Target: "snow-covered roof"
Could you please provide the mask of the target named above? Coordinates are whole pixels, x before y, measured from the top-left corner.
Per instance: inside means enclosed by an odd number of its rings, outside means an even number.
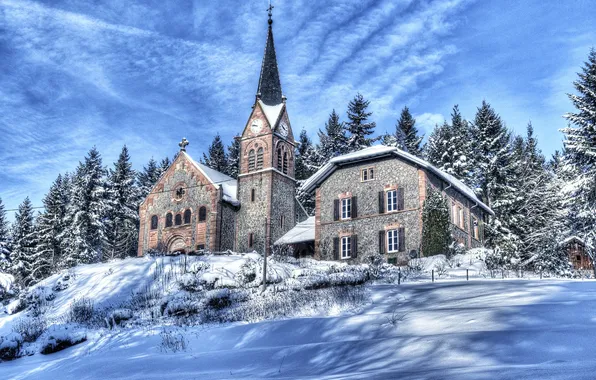
[[[415,164],[429,171],[450,184],[461,193],[473,202],[490,214],[494,216],[494,212],[486,205],[477,198],[473,190],[453,176],[440,170],[424,160],[395,147],[376,145],[362,150],[335,157],[332,159],[312,176],[303,183],[302,188],[304,191],[311,192],[319,185],[340,166],[351,163],[389,156],[399,157]]]
[[[315,217],[313,216],[298,224],[279,239],[273,244],[277,245],[288,244],[292,244],[309,241],[315,241]]]
[[[217,171],[207,166],[197,162],[190,157],[186,152],[182,152],[193,165],[214,185],[222,188],[223,192],[223,200],[231,204],[237,206],[241,203],[238,201],[236,196],[237,192],[237,180],[227,175]]]
[[[569,236],[560,243],[561,245],[565,245],[575,241],[581,244],[585,244],[584,240],[577,236]]]
[[[259,104],[263,111],[272,129],[273,128],[274,128],[277,121],[281,114],[284,104],[285,103],[281,103],[276,105],[267,105],[260,100],[258,100]]]

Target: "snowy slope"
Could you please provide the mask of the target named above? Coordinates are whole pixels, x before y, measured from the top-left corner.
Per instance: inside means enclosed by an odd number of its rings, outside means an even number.
[[[170,328],[184,336],[187,342],[187,350],[174,353],[161,351],[160,329],[126,329],[105,333],[75,347],[49,356],[36,355],[0,364],[0,378],[5,379],[175,379],[258,379],[263,378],[366,379],[593,379],[596,368],[596,311],[596,282],[518,281],[495,281],[453,282],[371,286],[373,303],[356,315],[323,316],[204,328]]]

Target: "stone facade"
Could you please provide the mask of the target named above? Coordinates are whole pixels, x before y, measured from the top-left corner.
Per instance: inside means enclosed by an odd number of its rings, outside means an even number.
[[[422,230],[422,210],[428,185],[437,188],[446,196],[449,205],[459,206],[464,215],[463,222],[460,226],[453,224],[455,220],[452,214],[452,228],[455,238],[467,247],[482,246],[482,227],[486,213],[456,189],[449,185],[427,170],[407,160],[393,156],[386,156],[339,166],[319,184],[315,191],[316,206],[315,213],[315,257],[324,260],[340,259],[350,262],[364,262],[369,256],[381,253],[387,262],[404,263],[411,256],[425,255],[420,251]],[[403,202],[397,211],[388,211],[387,202],[387,190],[398,190],[403,193]],[[346,219],[338,218],[336,207],[342,208],[341,203],[342,198],[351,198],[351,207],[356,209],[356,215]],[[338,252],[338,240],[350,236],[356,236],[352,243],[350,258],[343,258]],[[404,240],[396,249],[389,251],[388,232],[395,233],[401,230],[399,237]],[[373,169],[375,179],[363,178],[363,171]],[[477,222],[478,234],[474,238],[473,221]]]
[[[233,241],[233,233],[227,229],[222,238],[218,228],[224,219],[229,218],[229,210],[232,206],[223,204],[221,189],[210,181],[207,177],[185,152],[181,152],[144,201],[140,206],[139,256],[151,249],[171,252],[176,251],[192,252],[202,249],[214,251],[221,250],[224,240],[226,247],[230,247],[230,241]],[[171,225],[165,225],[169,215],[171,215]],[[157,218],[157,225],[152,224],[153,217]],[[190,214],[190,218],[185,217],[185,212]],[[201,220],[199,214],[205,215]]]

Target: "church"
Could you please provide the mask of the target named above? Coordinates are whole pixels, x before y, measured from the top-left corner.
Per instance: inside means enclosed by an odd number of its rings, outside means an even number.
[[[185,150],[189,143],[185,138],[180,144],[180,152],[174,161],[161,177],[139,208],[140,222],[138,256],[152,250],[186,253],[204,251],[217,252],[231,250],[240,252],[269,250],[272,244],[301,221],[307,218],[307,214],[297,201],[295,195],[294,160],[295,142],[286,107],[286,99],[282,92],[273,38],[271,10],[269,10],[268,33],[255,102],[240,138],[240,166],[237,180],[214,170],[194,160]]]
[[[282,93],[274,43],[270,6],[267,39],[255,101],[240,137],[240,159],[238,180],[196,162],[186,151],[188,140],[182,139],[178,156],[158,181],[139,208],[140,220],[138,256],[154,250],[167,253],[220,252],[224,251],[269,253],[274,246],[291,247],[294,256],[311,256],[317,259],[346,261],[351,263],[366,262],[369,256],[381,255],[387,263],[404,264],[410,258],[422,256],[423,210],[428,190],[439,190],[447,202],[451,220],[451,237],[464,248],[482,247],[484,243],[484,225],[493,211],[476,197],[474,191],[457,179],[420,158],[394,147],[375,146],[333,158],[302,185],[302,190],[315,196],[315,216],[309,216],[295,197],[294,154],[296,146],[286,106],[286,98]]]

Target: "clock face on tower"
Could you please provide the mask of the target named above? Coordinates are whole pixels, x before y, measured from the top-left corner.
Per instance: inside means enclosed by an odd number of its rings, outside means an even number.
[[[259,133],[261,131],[262,127],[262,121],[259,119],[254,119],[251,124],[251,132],[255,134]]]
[[[280,134],[285,137],[287,137],[288,133],[288,126],[283,120],[280,124],[279,129]]]

